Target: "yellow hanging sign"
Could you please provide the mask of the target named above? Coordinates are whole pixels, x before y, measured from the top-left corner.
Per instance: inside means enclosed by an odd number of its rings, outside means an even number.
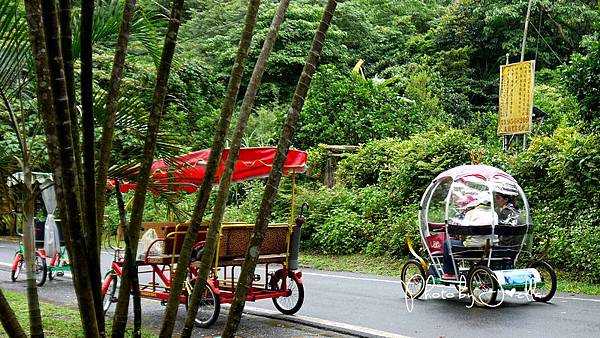
[[[531,117],[533,104],[535,61],[528,61],[505,65],[500,66],[499,114],[497,134],[501,135],[516,134],[522,134],[531,132]]]

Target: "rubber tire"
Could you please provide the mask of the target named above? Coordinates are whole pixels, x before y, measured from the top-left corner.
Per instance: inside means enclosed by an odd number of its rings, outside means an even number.
[[[48,276],[49,280],[53,280],[55,278],[56,274],[53,270],[52,268],[53,266],[49,266],[48,269]],[[64,262],[61,261],[62,256],[57,259],[57,264],[53,267],[60,267],[65,266]]]
[[[272,302],[277,310],[286,315],[292,315],[299,311],[303,304],[304,298],[304,289],[303,284],[298,283],[297,277],[294,272],[288,270],[288,276],[290,283],[288,283],[288,290],[290,293],[290,295],[286,297],[280,297],[272,298]],[[282,270],[277,270],[273,276],[269,284],[272,290],[281,290],[280,282],[283,274]],[[295,294],[294,290],[290,284],[295,285],[295,289],[297,290],[298,298],[295,303],[291,308],[288,307],[283,304],[283,300],[287,299]]]
[[[107,313],[110,308],[111,304],[113,303],[112,300],[115,296],[117,288],[118,282],[118,278],[115,273],[111,271],[106,274],[104,280],[108,279],[106,278],[111,278],[111,281],[106,293],[102,295],[103,309],[103,313],[105,317]],[[109,296],[108,302],[104,303],[107,296]]]
[[[21,254],[21,257],[17,265],[17,266],[16,270],[11,270],[11,278],[12,282],[16,282],[23,268],[24,262],[23,256]],[[18,255],[20,254],[17,254],[14,256]]]
[[[550,290],[546,295],[541,297],[537,296],[533,292],[532,296],[536,302],[547,302],[552,299],[556,291],[557,285],[557,278],[554,270],[551,265],[544,261],[535,261],[531,266],[531,268],[535,268],[538,272],[542,269],[545,269],[548,273],[551,279],[551,286]],[[543,281],[546,283],[548,281]]]
[[[37,272],[39,266],[38,265],[40,261],[41,263],[41,271],[42,269],[41,275],[41,279],[38,281],[36,277],[37,286],[39,287],[43,286],[46,280],[48,272],[47,264],[45,259],[39,255],[36,251],[35,260],[36,266],[36,270]]]
[[[496,300],[499,290],[499,284],[494,273],[491,269],[486,266],[482,265],[474,265],[469,272],[467,278],[467,286],[470,294],[473,298],[476,305],[481,306],[492,305],[496,304]],[[474,279],[477,274],[482,272],[490,276],[492,293],[490,299],[486,302],[482,302],[482,300],[479,296],[475,295],[473,285]]]
[[[60,260],[58,260],[58,264],[53,266],[51,266],[48,268],[48,278],[49,280],[53,280],[54,278],[54,273],[52,267],[54,267],[54,266],[59,267],[61,265]]]
[[[412,298],[417,299],[423,294],[426,288],[427,281],[427,277],[425,273],[425,269],[423,267],[420,262],[414,259],[411,259],[405,263],[402,268],[401,271],[402,288],[406,295]],[[407,289],[408,284],[407,277],[414,277],[412,276],[407,276],[407,270],[412,266],[416,266],[423,281],[423,286],[415,293],[409,296]]]
[[[211,326],[215,323],[219,316],[220,310],[220,296],[214,293],[214,292],[208,283],[206,283],[206,288],[209,293],[213,299],[214,305],[214,309],[208,320],[198,319],[198,313],[200,313],[202,306],[202,302],[198,308],[198,312],[196,315],[195,322],[195,326],[202,328],[207,328]],[[186,299],[185,306],[187,311],[189,303],[188,304],[190,295],[186,293]],[[190,284],[193,288],[193,282],[190,282]]]

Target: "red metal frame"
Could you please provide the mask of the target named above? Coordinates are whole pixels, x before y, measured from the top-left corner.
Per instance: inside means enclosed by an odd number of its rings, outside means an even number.
[[[169,268],[168,276],[164,271],[169,264],[148,263],[145,256],[144,263],[137,266],[151,266],[152,280],[151,286],[146,286],[140,289],[140,296],[145,298],[167,300],[169,296],[167,289],[171,287],[172,283],[172,274]],[[208,278],[207,283],[214,293],[219,295],[221,304],[228,304],[232,302],[237,282],[234,277],[235,275],[235,266],[221,267],[223,274],[223,278],[219,280],[218,273],[213,267],[212,275]],[[253,283],[247,296],[245,301],[252,301],[282,297],[288,297],[289,293],[287,289],[287,278],[282,278],[282,291],[270,290],[268,288],[269,264],[266,264],[265,281],[263,285],[259,286]],[[107,276],[103,282],[102,287],[102,293],[106,294],[115,275],[121,278],[123,271],[124,260],[121,259],[112,261],[111,268],[114,273]],[[298,284],[302,284],[302,272],[295,272],[292,276]],[[284,265],[281,269],[282,276],[287,276],[289,271]],[[185,293],[181,295],[180,303],[185,303],[187,297]],[[192,276],[196,275],[197,268],[190,267],[190,272]],[[159,286],[157,282],[157,277],[163,284]],[[230,275],[227,273],[228,267],[231,271]],[[166,291],[158,291],[162,289]]]

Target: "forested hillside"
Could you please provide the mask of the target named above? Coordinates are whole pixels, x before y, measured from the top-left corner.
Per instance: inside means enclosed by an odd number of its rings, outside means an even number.
[[[348,0],[340,2],[293,141],[295,148],[309,151],[310,171],[301,181],[298,203],[308,202],[310,207],[303,235],[305,248],[320,248],[327,253],[387,254],[399,258],[406,256],[405,235],[417,237],[416,218],[419,199],[430,180],[444,170],[479,159],[481,163],[497,166],[513,175],[524,187],[532,206],[535,229],[534,251],[541,251],[550,240],[548,259],[560,269],[581,272],[580,278],[600,282],[600,175],[600,9],[597,0],[554,1],[533,0],[524,60],[536,60],[534,105],[546,115],[535,120],[525,152],[518,143],[508,152],[502,151],[502,138],[496,135],[500,65],[520,61],[527,0]],[[188,1],[174,60],[156,157],[210,147],[244,19],[247,1]],[[290,5],[261,86],[243,146],[274,145],[322,11],[324,1],[294,0]],[[141,155],[145,121],[151,102],[161,39],[166,29],[167,1],[140,0],[125,69],[113,161],[126,165]],[[35,95],[30,82],[17,85],[3,81],[27,56],[15,56],[1,48],[7,40],[23,38],[9,34],[14,28],[0,7],[0,88],[0,172],[3,176],[14,167],[19,147],[7,110],[36,111]],[[102,1],[96,9],[94,44],[95,90],[99,99],[106,94],[122,6],[119,1]],[[261,182],[236,186],[228,216],[252,220],[259,205]],[[334,188],[326,188],[321,182],[328,155],[322,144],[354,145],[360,148],[339,161]],[[248,63],[255,63],[278,1],[263,1]],[[274,218],[287,218],[289,182],[284,182]],[[149,202],[145,218],[162,217],[164,206]],[[44,131],[35,128],[40,118],[35,114],[17,114],[29,118],[30,136]],[[42,154],[34,170],[45,171],[50,169]],[[183,197],[178,207],[190,210],[192,197]],[[40,135],[33,148],[43,150],[44,142]],[[103,112],[97,111],[97,127],[102,126]],[[248,68],[241,92],[251,74]],[[0,203],[0,223],[5,208]],[[9,221],[7,217],[0,230],[5,230]],[[23,15],[23,8],[17,8],[16,15]],[[363,59],[360,69],[352,70]]]

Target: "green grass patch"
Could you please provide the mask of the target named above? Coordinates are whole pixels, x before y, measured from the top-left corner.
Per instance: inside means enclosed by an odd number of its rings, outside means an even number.
[[[0,240],[12,242],[14,242],[18,243],[21,239],[21,237],[17,236],[0,236]]]
[[[571,274],[561,271],[557,271],[557,281],[558,279],[557,291],[562,292],[569,292],[583,294],[596,295],[600,295],[600,284],[596,284],[584,281],[580,281],[573,279]]]
[[[386,256],[370,257],[363,254],[339,255],[327,255],[320,253],[308,251],[303,251],[300,255],[299,259],[301,265],[305,267],[323,270],[353,272],[392,276],[399,276],[401,268],[405,261],[391,258]]]
[[[322,270],[353,272],[374,274],[388,276],[399,276],[401,268],[406,260],[402,259],[396,259],[385,256],[371,257],[363,254],[341,255],[327,255],[312,251],[303,251],[300,255],[300,264],[304,267]],[[600,284],[595,284],[583,281],[579,281],[574,278],[573,274],[561,271],[557,271],[557,281],[558,279],[557,291],[562,292],[569,292],[581,294],[600,295]]]
[[[56,337],[84,337],[83,331],[78,310],[72,307],[52,304],[45,302],[40,302],[44,330],[45,336]],[[3,290],[4,295],[11,306],[19,322],[27,334],[29,334],[29,321],[27,301],[27,297],[21,294]],[[142,337],[157,337],[157,335],[143,331]],[[6,333],[0,324],[0,337],[6,336]],[[109,336],[111,329],[111,324],[108,320],[106,329]],[[129,331],[126,336],[132,336]]]

